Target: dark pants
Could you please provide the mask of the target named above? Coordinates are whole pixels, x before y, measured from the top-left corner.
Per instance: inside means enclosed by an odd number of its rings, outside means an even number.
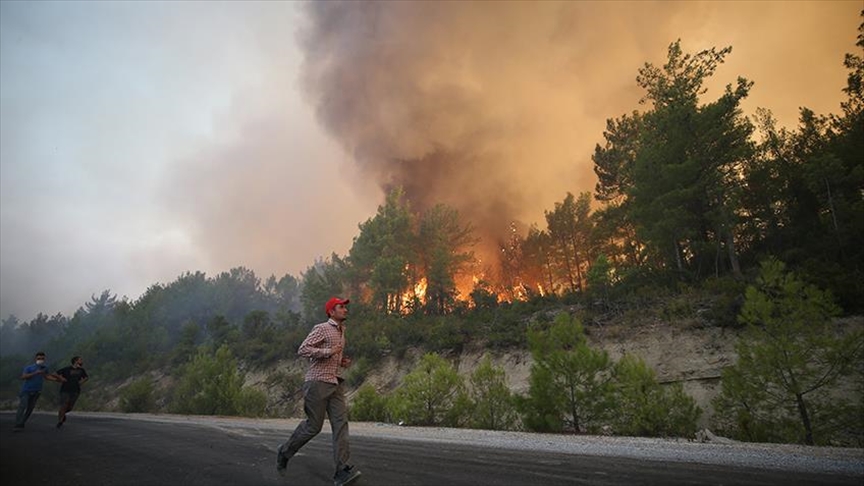
[[[79,396],[80,392],[60,392],[60,409],[58,415],[58,422],[61,423],[65,422],[65,417],[67,413],[72,411],[77,400]]]
[[[35,408],[36,404],[41,393],[40,391],[30,392],[22,391],[19,395],[19,404],[16,415],[16,427],[23,427]]]
[[[349,445],[349,431],[347,415],[347,403],[342,384],[334,384],[317,381],[306,381],[304,385],[304,408],[307,418],[297,426],[290,439],[282,446],[283,454],[290,458],[321,431],[326,413],[331,424],[333,447],[333,456],[337,472],[349,465],[350,454]]]

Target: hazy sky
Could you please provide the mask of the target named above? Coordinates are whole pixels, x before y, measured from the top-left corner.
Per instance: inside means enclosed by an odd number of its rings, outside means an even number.
[[[299,275],[318,258],[348,252],[359,224],[375,214],[383,187],[401,183],[421,206],[443,201],[458,208],[491,237],[511,220],[543,226],[543,213],[570,192],[591,191],[595,183],[590,158],[608,119],[642,108],[635,78],[643,63],[663,64],[669,44],[680,38],[684,52],[731,45],[732,53],[713,78],[707,101],[740,75],[756,82],[744,109],[769,108],[782,123],[794,128],[799,106],[824,114],[838,112],[846,76],[843,55],[854,50],[862,2],[807,2],[392,2],[376,5],[319,1],[312,9],[294,2],[47,2],[0,1],[0,318],[12,314],[29,321],[37,312],[69,314],[105,289],[134,300],[153,283],[169,283],[185,271],[204,271],[210,276],[237,266],[252,268],[259,277]]]

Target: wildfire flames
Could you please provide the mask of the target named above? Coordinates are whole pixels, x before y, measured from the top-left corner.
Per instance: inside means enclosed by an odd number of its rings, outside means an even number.
[[[425,303],[425,298],[427,286],[427,280],[424,276],[414,287],[414,296],[420,301]]]

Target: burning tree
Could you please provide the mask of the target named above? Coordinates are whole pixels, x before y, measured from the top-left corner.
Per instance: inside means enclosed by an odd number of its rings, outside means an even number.
[[[425,291],[425,307],[428,314],[445,314],[451,309],[458,295],[455,278],[460,273],[474,260],[474,254],[468,249],[476,243],[471,225],[462,225],[457,211],[442,205],[437,205],[424,214],[420,222],[418,233],[418,241],[422,243],[418,249],[420,254],[421,268],[427,279],[427,287]]]
[[[449,312],[459,294],[456,288],[456,280],[475,259],[470,248],[477,242],[470,225],[462,224],[458,211],[441,204],[437,205],[419,214],[412,210],[403,190],[397,188],[388,193],[385,204],[379,207],[376,215],[360,225],[360,234],[354,241],[348,257],[352,290],[376,309],[389,314],[405,314],[421,308],[432,314],[441,314]]]

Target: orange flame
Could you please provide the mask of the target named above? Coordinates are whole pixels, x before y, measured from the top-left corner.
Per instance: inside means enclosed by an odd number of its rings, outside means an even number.
[[[425,298],[428,282],[427,284],[427,280],[424,276],[414,287],[414,296],[418,298],[421,302],[425,302]]]

